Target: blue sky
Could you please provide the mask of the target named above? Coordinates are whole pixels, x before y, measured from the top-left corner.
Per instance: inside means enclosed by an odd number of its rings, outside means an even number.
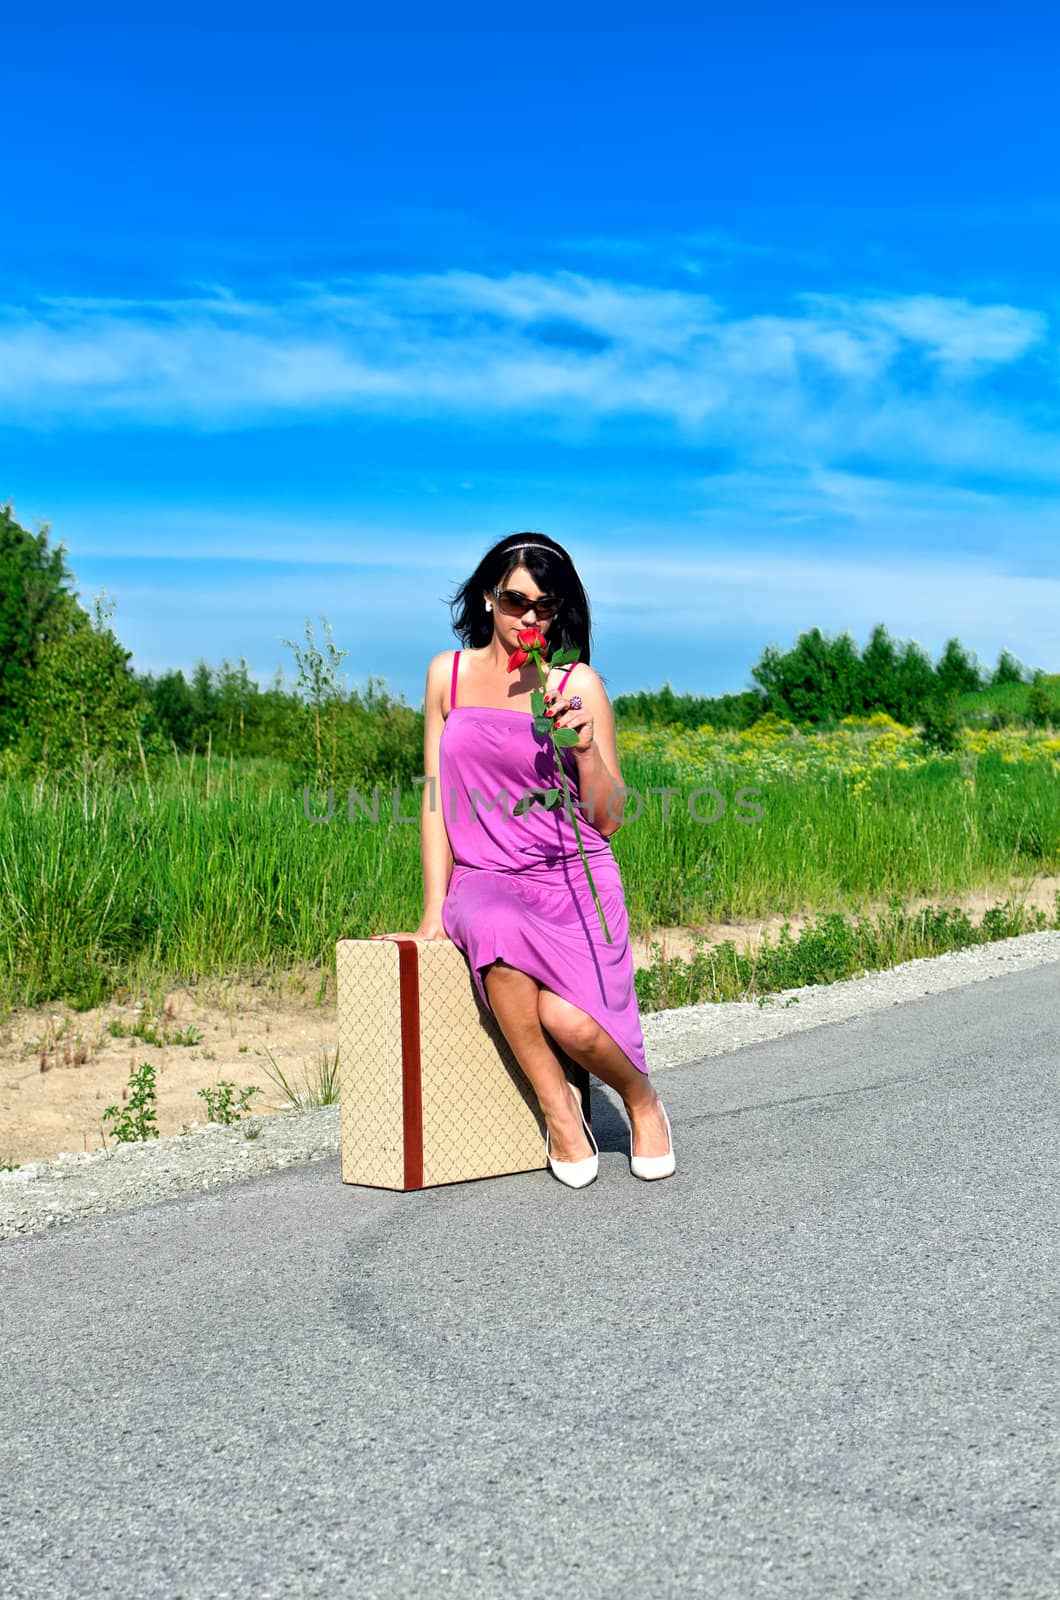
[[[84,605],[101,591],[116,604],[112,623],[142,671],[243,657],[261,683],[295,670],[287,639],[328,617],[351,684],[374,676],[418,706],[428,657],[453,643],[446,599],[496,537],[521,528],[545,529],[570,549],[594,601],[594,658],[613,694],[651,685],[707,693],[742,689],[761,650],[814,625],[864,640],[877,620],[935,653],[955,633],[991,666],[1004,645],[1029,664],[1060,669],[1059,126],[1054,112],[1060,14],[1040,6],[774,5],[535,6],[524,23],[477,4],[369,6],[186,4],[171,14],[103,3],[5,17],[7,59],[18,66],[0,162],[7,225],[0,267],[0,494],[24,524],[64,542]]]

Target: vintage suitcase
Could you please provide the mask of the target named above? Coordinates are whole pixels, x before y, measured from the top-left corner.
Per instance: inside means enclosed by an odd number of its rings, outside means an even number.
[[[406,1190],[545,1168],[545,1127],[533,1090],[490,1011],[481,1003],[464,953],[449,939],[345,939],[337,942],[338,1063],[340,1098],[341,1176],[345,1183]],[[581,1095],[586,1121],[590,1120],[589,1073],[555,1045],[567,1074]]]

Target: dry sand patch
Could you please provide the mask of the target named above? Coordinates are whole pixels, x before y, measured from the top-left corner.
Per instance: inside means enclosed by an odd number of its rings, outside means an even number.
[[[122,1103],[131,1071],[146,1060],[156,1068],[156,1124],[161,1135],[178,1134],[185,1125],[209,1121],[206,1104],[196,1091],[229,1080],[237,1093],[249,1085],[262,1090],[249,1103],[255,1113],[284,1109],[286,1102],[266,1070],[277,1065],[292,1085],[300,1088],[306,1075],[314,1079],[326,1051],[333,1056],[335,1045],[335,994],[316,1003],[317,985],[307,984],[307,997],[268,998],[265,985],[204,983],[167,989],[162,1006],[113,1001],[81,1013],[59,1003],[14,1011],[0,1030],[0,1158],[22,1163],[69,1152],[92,1151],[114,1143],[111,1124],[100,1121],[106,1106]],[[143,1021],[169,1043],[155,1044],[136,1036],[116,1037],[109,1031],[112,1020],[128,1031]],[[189,1027],[202,1036],[195,1045],[173,1043],[173,1035]]]
[[[111,1002],[81,1013],[61,1004],[15,1010],[0,1027],[0,1161],[23,1163],[113,1144],[113,1133],[101,1120],[105,1107],[121,1103],[131,1070],[147,1059],[156,1067],[157,1131],[168,1136],[191,1124],[209,1121],[206,1105],[196,1092],[224,1080],[263,1091],[251,1100],[251,1114],[284,1109],[286,1102],[269,1075],[274,1063],[296,1088],[315,1076],[336,1048],[336,1008],[332,975],[309,971],[286,975],[280,988],[263,983],[215,981],[168,987],[160,1007],[140,1001]],[[765,932],[774,944],[785,919],[795,936],[819,912],[680,927],[658,927],[648,937],[631,940],[635,968],[651,965],[651,942],[660,942],[665,956],[692,957],[697,934],[713,945],[730,938],[741,952],[760,944]],[[1000,884],[960,896],[924,898],[906,903],[909,910],[942,904],[964,907],[974,924],[1013,889]],[[1060,878],[1041,878],[1014,891],[1028,904],[1053,914]],[[135,1036],[116,1037],[110,1030],[112,1021],[127,1031],[143,1021],[171,1042],[155,1045]],[[190,1027],[202,1036],[194,1045],[173,1043],[173,1035]]]

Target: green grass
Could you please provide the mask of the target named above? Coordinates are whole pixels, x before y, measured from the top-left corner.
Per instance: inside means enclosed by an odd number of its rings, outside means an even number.
[[[935,906],[910,914],[896,897],[885,911],[849,920],[836,912],[816,919],[794,939],[786,922],[775,944],[766,935],[757,947],[741,954],[730,939],[714,946],[695,938],[693,958],[663,958],[660,945],[652,945],[652,965],[634,975],[638,1002],[643,1012],[701,1003],[765,998],[780,990],[827,983],[894,966],[902,962],[1045,929],[1060,929],[1060,896],[1058,892],[1052,920],[1041,909],[1027,909],[1011,897],[987,911],[978,925],[973,925],[964,911]]]
[[[1027,683],[1012,683],[977,691],[972,691],[957,697],[956,708],[962,715],[971,712],[980,712],[987,714],[1003,708],[1018,718],[1026,716],[1031,685]],[[1060,720],[1060,674],[1045,674],[1042,679],[1042,684]]]
[[[293,969],[308,974],[321,999],[333,985],[335,941],[418,926],[422,908],[418,788],[402,788],[402,824],[392,822],[389,784],[380,781],[380,825],[347,820],[342,792],[331,823],[315,824],[304,817],[302,800],[268,764],[229,765],[206,786],[203,763],[182,762],[165,779],[82,790],[10,782],[0,790],[0,1002],[6,1008],[59,1000],[82,1008],[131,993],[159,995],[172,982],[242,977],[280,984]],[[887,767],[872,773],[857,793],[844,778],[777,773],[757,787],[761,821],[737,821],[736,791],[755,777],[734,763],[690,781],[658,758],[624,758],[623,777],[638,792],[669,783],[680,787],[666,824],[657,794],[613,837],[634,936],[660,925],[802,913],[856,915],[875,903],[961,893],[990,882],[1004,885],[1056,870],[1060,859],[1060,767],[1049,761],[1012,762],[984,753],[971,767],[959,758],[931,759],[907,771]],[[796,970],[798,983],[866,959],[889,961],[898,950],[925,953],[976,931],[934,922],[859,933],[853,944],[838,943],[837,924],[793,952],[758,956],[756,986]],[[687,812],[688,791],[712,781],[726,799],[726,811],[715,823],[696,823]],[[640,975],[647,1007],[670,992]],[[1001,916],[999,938],[1023,929]],[[746,984],[746,974],[734,963],[732,985]]]
[[[727,804],[718,822],[697,824],[677,797],[664,827],[661,800],[650,799],[639,821],[622,826],[613,842],[626,885],[633,932],[645,934],[651,925],[866,908],[869,901],[963,893],[976,884],[1011,881],[1055,869],[1060,861],[1060,771],[1050,763],[1007,764],[989,756],[980,756],[971,788],[959,761],[939,757],[910,770],[884,769],[871,773],[864,793],[855,793],[844,777],[779,775],[754,788],[762,819],[752,825],[739,820],[738,791],[755,777],[734,767],[695,780],[714,783]],[[651,785],[680,782],[662,763],[627,761],[622,768],[627,784],[645,793]],[[698,803],[708,815],[713,802],[708,797]],[[684,795],[694,784],[685,779]]]

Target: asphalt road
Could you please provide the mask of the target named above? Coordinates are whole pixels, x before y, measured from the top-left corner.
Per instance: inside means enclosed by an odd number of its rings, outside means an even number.
[[[679,1173],[654,1185],[629,1175],[622,1121],[606,1091],[593,1091],[602,1176],[589,1190],[569,1191],[544,1172],[403,1195],[342,1185],[337,1158],[1,1246],[0,1590],[8,1600],[48,1597],[502,1596],[926,1597],[1054,1597],[1060,1589],[1057,1181],[1060,964],[975,984],[656,1074],[674,1126]]]

